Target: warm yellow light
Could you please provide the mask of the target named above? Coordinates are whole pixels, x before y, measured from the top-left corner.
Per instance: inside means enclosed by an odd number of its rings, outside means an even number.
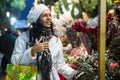
[[[34,5],[35,6],[39,5],[38,4],[38,0],[35,0]]]
[[[114,0],[114,3],[120,2],[119,0]]]

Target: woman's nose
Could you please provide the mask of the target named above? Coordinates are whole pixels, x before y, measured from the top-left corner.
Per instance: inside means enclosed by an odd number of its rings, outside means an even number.
[[[47,15],[47,17],[48,19],[52,19],[51,15]]]

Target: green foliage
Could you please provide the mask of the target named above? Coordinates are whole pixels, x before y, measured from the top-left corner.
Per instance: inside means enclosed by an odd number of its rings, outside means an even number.
[[[80,3],[75,3],[74,0],[71,0],[73,5],[72,4],[71,15],[74,19],[81,18],[82,18],[82,12],[86,12],[88,15],[88,16],[93,18],[98,15],[98,2],[100,1],[96,0],[76,0]],[[61,3],[62,3],[64,7],[67,11],[70,10],[69,7],[69,2],[68,4],[67,0],[46,0],[42,1],[44,0],[39,0],[39,3],[43,3],[47,5],[55,5],[56,7],[55,3],[58,2],[59,2],[59,6],[58,4],[59,8],[58,6],[57,11],[60,11],[56,13],[58,14],[59,17],[59,12],[62,13],[63,12],[61,7]],[[107,2],[107,11],[106,11],[107,13],[109,9],[110,10],[113,6],[114,4],[114,0],[109,0],[105,1]],[[78,14],[74,14],[74,9],[78,9],[79,13]]]
[[[65,59],[68,64],[70,64],[75,67],[76,70],[78,70],[78,74],[77,72],[75,79],[74,77],[74,80],[97,80],[98,71],[97,67],[98,69],[98,62],[97,64],[98,58],[98,53],[93,53],[95,54],[90,55],[89,54],[87,58],[82,57],[78,57],[77,59],[74,58],[68,54],[64,54]]]
[[[99,64],[98,56],[99,58],[98,54],[100,53],[96,52],[91,53],[93,54],[88,54],[87,58],[77,56],[77,58],[75,58],[72,56],[68,54],[64,54],[64,56],[66,63],[67,63],[73,68],[78,71],[78,72],[74,78],[73,80],[98,80],[98,67],[99,69],[98,65],[99,67],[98,62]],[[106,53],[105,57],[106,61],[105,66],[106,66],[105,73],[105,80],[118,80],[120,79],[119,74],[120,76],[119,70],[120,72],[120,66],[119,66],[117,61],[114,60],[113,56],[114,54],[109,51],[106,51]]]
[[[119,60],[120,58],[120,36],[116,36],[118,37],[114,37],[111,41],[110,48],[111,48],[111,52],[115,54],[115,56],[117,56]]]
[[[62,10],[61,9],[60,3],[58,2],[54,4],[54,9],[57,14],[57,18],[59,18],[59,16]]]
[[[93,18],[98,15],[98,0],[79,0],[79,3],[78,4],[73,2],[72,0],[72,4],[73,4],[71,13],[72,17],[76,19],[77,18],[82,18],[82,12],[86,12],[88,15],[88,16]],[[114,5],[114,4],[113,0],[107,0],[106,3],[107,1],[106,5],[107,3],[107,11],[105,12],[108,12],[108,10],[112,9]],[[79,14],[75,15],[74,16],[74,12],[73,14],[75,8],[79,9]]]
[[[83,11],[81,10],[84,10],[80,8],[82,8],[79,3],[75,3],[77,4],[73,4],[71,12],[71,16],[75,19],[80,18],[82,17],[82,13]],[[77,9],[79,11],[78,14],[75,15],[74,13],[75,11],[73,10]]]
[[[3,30],[5,28],[9,28],[10,26],[10,25],[6,16],[6,12],[9,11],[11,15],[13,15],[17,17],[19,16],[21,9],[22,11],[25,7],[25,0],[0,0],[0,29]]]
[[[18,16],[19,15],[19,11],[23,10],[25,7],[25,0],[0,0],[0,20],[2,20],[6,21],[6,12],[8,11],[13,15]]]
[[[77,3],[73,1],[72,2],[73,5],[72,6],[71,14],[74,19],[81,18],[82,18],[82,12],[86,12],[89,16],[90,17],[94,17],[98,15],[98,0],[79,0],[78,3]],[[78,9],[79,13],[76,15],[74,14],[74,10],[75,8]]]
[[[6,16],[5,13],[7,10],[6,9],[8,8],[6,7],[10,5],[8,4],[7,6],[8,0],[1,0],[0,3],[0,20],[4,20],[5,16]]]
[[[87,12],[90,17],[95,17],[98,13],[98,9],[95,9],[99,7],[97,7],[98,3],[98,0],[80,0],[85,10],[85,12]],[[97,11],[94,11],[95,10]]]
[[[11,2],[11,7],[15,8],[14,9],[22,11],[20,10],[23,10],[26,6],[24,0],[13,0],[13,2]]]
[[[61,0],[66,10],[69,10],[68,4],[69,5],[67,1],[68,0]]]
[[[113,8],[114,4],[114,0],[107,0],[107,5],[106,3],[107,7],[107,11],[105,12],[107,12],[111,9]]]

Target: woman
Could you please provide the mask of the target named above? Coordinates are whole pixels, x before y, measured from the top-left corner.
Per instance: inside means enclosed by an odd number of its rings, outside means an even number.
[[[58,73],[62,74],[67,80],[72,80],[73,77],[76,73],[76,71],[74,70],[66,64],[65,63],[63,55],[63,49],[62,44],[59,38],[60,37],[55,36],[54,33],[52,25],[52,22],[51,13],[48,7],[43,4],[39,4],[38,6],[32,8],[29,13],[27,17],[28,18],[28,22],[32,25],[29,26],[33,26],[27,32],[23,32],[16,40],[13,53],[11,58],[11,62],[14,64],[32,65],[37,65],[39,74],[37,79],[40,80],[60,80]]]

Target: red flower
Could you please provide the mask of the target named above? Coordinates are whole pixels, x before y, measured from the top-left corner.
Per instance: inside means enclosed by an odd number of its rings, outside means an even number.
[[[113,14],[109,13],[108,12],[106,19],[111,20],[113,20]]]
[[[75,58],[77,58],[81,56],[81,57],[84,56],[85,58],[89,55],[88,54],[87,50],[83,44],[80,44],[82,45],[75,48],[74,47],[72,51],[71,49],[70,56],[71,56]]]
[[[111,63],[110,66],[110,68],[118,68],[119,66],[119,64],[117,63]]]
[[[81,19],[77,19],[79,20],[76,20],[74,24],[72,25],[72,29],[77,31],[80,32],[87,32],[85,33],[92,32],[96,32],[98,29],[97,25],[95,28],[88,28],[86,27],[87,25],[85,21]]]

